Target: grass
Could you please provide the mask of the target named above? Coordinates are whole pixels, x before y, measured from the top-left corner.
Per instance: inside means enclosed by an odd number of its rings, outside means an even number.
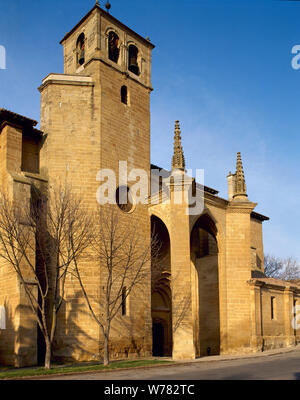
[[[128,368],[145,367],[154,365],[165,364],[169,364],[172,362],[160,360],[135,360],[133,361],[120,361],[112,362],[109,366],[105,366],[102,364],[85,365],[65,366],[54,366],[50,370],[46,370],[42,367],[35,367],[29,368],[15,369],[5,368],[7,369],[0,368],[0,379],[13,379],[30,377],[41,376],[45,376],[58,374],[79,373],[83,372],[104,371],[108,371],[117,369]]]

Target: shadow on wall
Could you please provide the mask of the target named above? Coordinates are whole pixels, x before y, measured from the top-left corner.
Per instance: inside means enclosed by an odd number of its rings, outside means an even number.
[[[23,367],[28,366],[32,366],[37,364],[36,332],[36,330],[33,331],[33,323],[36,327],[36,323],[33,321],[34,317],[30,320],[26,317],[31,311],[30,306],[20,305],[18,306],[13,314],[12,308],[6,300],[4,304],[5,310],[6,326],[6,330],[0,330],[0,365],[5,366]],[[20,324],[16,329],[15,324],[19,320]]]
[[[82,296],[79,290],[69,302],[64,301],[61,309],[58,315],[58,320],[56,333],[53,345],[52,362],[96,361],[103,362],[103,344],[101,344],[102,333],[99,327],[94,323],[85,303],[80,303]],[[5,301],[6,319],[6,330],[0,330],[0,366],[12,366],[16,367],[35,366],[38,364],[38,343],[42,347],[43,337],[38,339],[38,327],[31,310],[29,306],[18,306],[14,313],[9,303]],[[151,343],[145,343],[145,333],[144,316],[141,310],[140,315],[130,316],[119,316],[112,325],[112,329],[111,352],[112,358],[125,358],[149,356],[151,353]],[[85,325],[90,332],[88,334],[82,327],[82,320],[86,321]],[[20,325],[16,330],[14,321],[18,321],[20,316]],[[94,327],[95,335],[91,334],[91,324]],[[41,366],[43,364],[43,358],[40,353]],[[36,326],[33,332],[33,322]],[[99,330],[100,332],[100,344],[99,341]]]
[[[225,353],[226,353],[228,337],[227,333],[223,333],[221,330],[220,335],[220,355],[224,354]]]
[[[59,315],[57,330],[53,347],[53,360],[57,362],[92,361],[96,361],[103,362],[103,348],[104,342],[101,328],[96,324],[91,316],[85,303],[80,303],[82,299],[81,291],[78,290],[70,302],[63,302]],[[121,313],[113,320],[111,328],[110,349],[110,355],[112,359],[142,357],[151,355],[151,343],[145,343],[145,334],[144,313],[141,307],[140,314],[122,316]],[[88,326],[90,333],[88,333],[82,328],[83,324],[82,320],[85,320],[85,326]],[[92,303],[99,302],[95,297],[91,297]],[[90,328],[93,327],[93,332]]]
[[[141,311],[139,315],[135,315],[135,317],[129,316],[117,316],[112,327],[112,337],[110,349],[112,357],[117,359],[120,358],[127,358],[142,357],[149,354],[145,354],[145,350],[148,351],[145,348],[145,342],[144,338],[145,336],[143,320],[144,316]],[[152,351],[149,347],[148,352]]]
[[[63,301],[58,317],[57,327],[53,345],[53,361],[58,362],[91,361],[103,361],[99,354],[98,329],[89,313],[85,303],[79,303],[82,298],[81,293],[79,290],[70,301]],[[86,322],[86,326],[90,328],[92,324],[95,328],[95,335],[92,336],[82,329],[82,323],[78,322],[83,319],[87,321],[90,317],[90,322]]]

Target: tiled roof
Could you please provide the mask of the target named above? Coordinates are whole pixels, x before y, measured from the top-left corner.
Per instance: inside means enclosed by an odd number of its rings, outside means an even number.
[[[9,122],[17,124],[25,127],[31,127],[31,128],[37,125],[39,123],[38,122],[34,120],[24,116],[5,109],[4,108],[0,108],[0,126],[5,122]]]

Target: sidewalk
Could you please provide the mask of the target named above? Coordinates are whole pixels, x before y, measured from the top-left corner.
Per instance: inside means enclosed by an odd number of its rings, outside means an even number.
[[[184,364],[204,362],[229,361],[243,359],[249,359],[265,357],[282,354],[294,352],[300,352],[300,343],[296,346],[267,350],[263,352],[250,353],[238,354],[231,354],[225,355],[209,356],[203,357],[191,360],[192,359],[186,360],[176,360],[174,364]],[[163,358],[163,360],[169,361],[173,361],[171,357],[169,358]]]

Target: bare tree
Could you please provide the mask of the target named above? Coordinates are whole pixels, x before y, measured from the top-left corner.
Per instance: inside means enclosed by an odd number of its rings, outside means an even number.
[[[173,332],[175,333],[182,324],[187,314],[191,310],[192,300],[188,283],[184,286],[178,287],[178,280],[180,283],[180,276],[179,274],[174,278],[172,280],[172,304],[175,309],[173,312]]]
[[[102,292],[96,302],[100,307],[100,313],[97,312],[92,303],[92,299],[85,287],[77,260],[74,259],[74,274],[78,280],[91,315],[101,329],[104,337],[104,365],[110,364],[110,356],[109,349],[111,326],[113,321],[121,310],[134,288],[143,283],[149,275],[151,256],[151,249],[153,253],[156,246],[155,242],[145,243],[144,236],[139,228],[133,224],[129,225],[124,223],[120,217],[121,211],[115,206],[107,206],[100,207],[97,216],[99,223],[99,228],[91,243],[91,247],[98,262]]]
[[[268,277],[272,277],[274,278],[288,281],[298,279],[300,278],[300,264],[295,258],[291,257],[283,259],[281,258],[270,255],[265,255],[265,275]]]
[[[288,281],[295,280],[300,278],[300,265],[298,261],[292,257],[290,257],[288,258],[283,260],[283,266],[284,266],[283,270],[281,274],[281,279]]]
[[[58,184],[53,186],[44,193],[33,191],[33,200],[29,207],[25,208],[19,204],[8,199],[5,194],[0,194],[0,257],[12,267],[24,288],[26,296],[32,311],[44,338],[46,350],[45,359],[45,368],[50,369],[51,363],[51,351],[57,323],[57,316],[62,304],[66,277],[71,263],[78,260],[89,244],[90,226],[88,214],[84,212],[81,199],[75,196],[67,185]]]
[[[280,279],[280,277],[283,267],[283,263],[281,259],[276,257],[272,255],[265,255],[264,260],[264,272],[267,277],[270,277]]]

